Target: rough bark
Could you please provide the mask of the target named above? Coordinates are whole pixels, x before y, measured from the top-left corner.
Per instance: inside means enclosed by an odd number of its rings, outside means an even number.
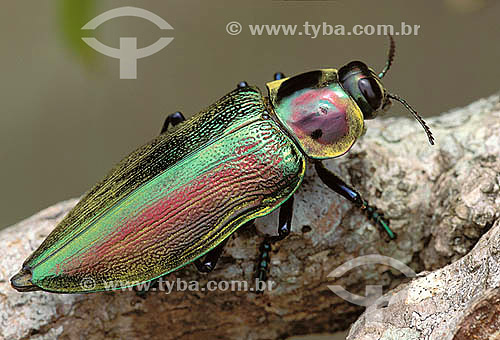
[[[389,292],[371,305],[352,327],[347,340],[392,339],[482,340],[500,339],[500,221],[496,221],[494,227],[481,239],[471,252],[456,262],[434,272],[422,273],[414,280]]]
[[[394,338],[423,339],[463,338],[481,327],[487,335],[488,327],[498,330],[498,315],[487,312],[492,308],[498,308],[500,279],[499,237],[500,109],[499,96],[496,95],[428,120],[437,141],[434,147],[429,146],[424,133],[416,121],[404,118],[379,119],[367,122],[368,132],[345,157],[325,162],[329,168],[354,185],[365,198],[385,212],[398,236],[396,241],[386,242],[379,231],[351,204],[328,189],[309,167],[303,185],[296,195],[292,234],[273,248],[270,275],[276,288],[263,294],[239,291],[195,291],[151,292],[143,299],[130,290],[80,295],[63,295],[41,292],[19,293],[10,287],[9,279],[20,267],[25,258],[34,250],[76,202],[72,200],[62,202],[0,232],[0,247],[7,255],[0,260],[0,338],[11,339],[129,339],[220,338],[275,339],[291,335],[334,331],[348,328],[365,309],[345,301],[331,291],[327,285],[339,285],[356,294],[363,295],[365,286],[377,284],[388,290],[389,302],[370,307],[351,329],[350,339]],[[258,220],[255,227],[238,231],[230,240],[215,271],[207,275],[199,274],[191,265],[166,277],[172,283],[178,278],[187,281],[198,280],[201,288],[210,280],[246,280],[253,288],[254,265],[263,234],[275,234],[276,218],[276,214]],[[329,278],[328,274],[348,260],[367,254],[381,254],[401,261],[422,274],[411,282],[397,287],[402,281],[409,281],[402,273],[383,265],[368,265],[352,269],[339,278]]]

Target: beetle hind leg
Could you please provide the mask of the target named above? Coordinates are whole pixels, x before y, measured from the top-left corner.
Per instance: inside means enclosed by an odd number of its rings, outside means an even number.
[[[169,115],[168,115],[164,123],[160,133],[161,134],[165,133],[168,129],[170,125],[175,126],[186,120],[182,113],[178,111]]]
[[[140,284],[132,287],[133,291],[134,291],[136,296],[142,298],[142,299],[146,299],[150,292],[153,291],[159,290],[160,284],[160,279],[155,279],[146,284]]]
[[[263,242],[260,247],[260,253],[259,260],[257,265],[256,278],[258,281],[263,282],[267,281],[267,279],[270,263],[270,259],[271,245],[286,238],[290,234],[291,228],[291,222],[293,215],[293,204],[294,200],[292,195],[286,202],[284,202],[280,208],[279,215],[278,231],[278,235],[267,237]],[[260,284],[256,291],[258,293],[262,292]]]
[[[227,238],[206,254],[203,260],[199,258],[193,262],[200,273],[208,273],[212,271],[215,267],[218,261],[222,254],[224,248],[229,238]],[[239,228],[244,228],[254,223],[254,218],[244,224]]]
[[[224,247],[228,240],[227,238],[214,248],[208,252],[204,259],[200,260],[199,258],[194,261],[194,263],[199,272],[204,273],[208,273],[212,271],[215,267],[223,251]]]
[[[316,162],[315,165],[316,170],[320,178],[327,186],[353,203],[364,212],[368,219],[375,223],[379,227],[388,235],[390,239],[396,239],[396,234],[390,229],[389,222],[385,217],[383,213],[376,207],[371,205],[365,200],[361,196],[357,191],[345,183],[345,182],[332,172],[327,169],[321,162]]]

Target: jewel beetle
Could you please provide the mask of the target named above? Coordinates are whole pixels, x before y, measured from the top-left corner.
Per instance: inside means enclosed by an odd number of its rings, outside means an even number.
[[[19,291],[41,290],[62,293],[80,293],[106,290],[106,282],[123,282],[122,288],[153,280],[193,262],[204,273],[213,269],[229,236],[239,228],[279,208],[278,234],[264,239],[255,275],[262,280],[266,278],[271,244],[284,238],[290,233],[294,194],[303,179],[307,161],[313,163],[321,180],[329,187],[355,204],[391,238],[395,236],[383,214],[361,197],[359,193],[326,168],[320,161],[343,156],[363,133],[365,120],[372,119],[389,107],[392,99],[401,102],[422,125],[432,145],[434,141],[430,130],[420,116],[400,97],[387,91],[380,82],[392,64],[395,48],[394,40],[390,36],[390,49],[385,67],[378,75],[361,61],[353,61],[338,69],[319,69],[287,78],[281,73],[275,74],[275,80],[267,83],[268,97],[263,96],[259,89],[241,81],[235,89],[187,121],[178,111],[167,118],[160,135],[125,158],[82,198],[24,263],[21,270],[11,280],[12,286]],[[93,285],[81,284],[90,279]],[[177,127],[169,131],[170,125]]]

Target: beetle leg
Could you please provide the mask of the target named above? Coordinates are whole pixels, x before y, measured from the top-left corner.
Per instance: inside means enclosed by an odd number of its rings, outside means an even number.
[[[256,275],[256,279],[259,281],[265,282],[268,276],[267,274],[269,269],[270,261],[271,243],[269,238],[266,238],[262,243],[259,249],[260,252],[259,257],[259,261],[257,265]],[[261,293],[261,290],[256,289],[256,293]]]
[[[364,212],[367,217],[388,234],[390,239],[396,239],[396,234],[389,228],[389,221],[384,217],[383,213],[379,211],[377,207],[371,205],[365,200],[361,196],[357,191],[345,183],[345,182],[332,172],[327,169],[319,160],[315,165],[316,170],[320,178],[327,186],[353,203]]]
[[[160,133],[161,134],[165,133],[168,129],[169,125],[175,126],[184,121],[185,121],[185,117],[183,115],[180,111],[175,112],[175,113],[168,115],[164,123]]]
[[[135,286],[132,287],[137,297],[139,297],[143,299],[146,299],[149,294],[150,291],[156,291],[159,287],[160,280],[159,279],[155,279],[151,281],[150,281],[149,285],[145,286],[144,284]]]
[[[246,81],[242,81],[237,84],[237,88],[243,88],[248,87],[248,83]]]
[[[274,80],[280,80],[286,77],[285,76],[282,72],[276,72],[273,77]]]
[[[279,216],[278,231],[278,235],[274,236],[268,237],[264,240],[260,247],[260,252],[259,261],[257,266],[257,270],[256,277],[258,281],[266,281],[270,263],[270,258],[271,244],[282,240],[287,237],[290,233],[291,229],[291,223],[293,215],[293,205],[294,199],[292,195],[286,202],[284,202],[280,208]],[[261,290],[257,290],[258,293],[262,292]]]
[[[227,238],[214,248],[208,252],[203,261],[198,258],[194,262],[194,263],[200,273],[208,273],[212,271],[215,267],[223,251],[224,247],[227,242],[229,238]]]
[[[208,252],[204,259],[202,260],[198,258],[194,262],[195,266],[197,267],[198,271],[204,273],[208,273],[212,271],[215,267],[223,251],[224,247],[227,242],[229,238],[227,238],[214,248]],[[244,224],[241,229],[254,223],[254,218]]]
[[[285,202],[284,202],[280,208],[279,214],[278,231],[278,235],[269,237],[270,243],[274,243],[280,241],[287,237],[290,233],[291,229],[291,222],[293,215],[293,209],[294,197],[292,196]]]

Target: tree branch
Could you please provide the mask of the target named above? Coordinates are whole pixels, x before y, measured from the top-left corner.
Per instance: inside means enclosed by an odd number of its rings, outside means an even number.
[[[383,285],[386,291],[408,280],[403,274],[386,266],[366,266],[355,268],[336,280],[327,275],[348,260],[367,254],[381,254],[401,261],[418,272],[435,270],[389,292],[390,301],[386,308],[370,307],[356,323],[351,331],[350,339],[371,339],[390,332],[405,332],[407,338],[452,339],[462,339],[472,327],[494,325],[498,318],[475,319],[476,313],[485,313],[485,306],[498,306],[498,289],[500,285],[499,236],[500,111],[499,96],[495,95],[427,121],[436,137],[436,146],[429,146],[419,124],[411,119],[393,118],[368,121],[368,133],[343,158],[326,162],[327,166],[356,187],[364,198],[384,211],[398,237],[397,241],[385,242],[382,234],[356,208],[323,185],[310,167],[301,189],[295,196],[295,210],[291,235],[272,249],[270,278],[275,282],[275,288],[262,294],[240,291],[194,291],[151,292],[143,299],[130,290],[81,295],[61,295],[42,292],[18,293],[10,287],[9,278],[20,269],[21,264],[74,205],[76,200],[61,202],[9,228],[0,231],[0,247],[7,255],[0,260],[0,339],[52,339],[59,335],[64,338],[109,339],[151,338],[155,339],[200,338],[233,338],[264,339],[347,329],[365,309],[345,301],[331,291],[327,285],[341,285],[350,292],[363,295],[366,285]],[[276,234],[276,214],[258,220],[255,228],[242,229],[232,236],[215,271],[207,275],[199,274],[191,265],[165,277],[169,282],[198,280],[201,288],[210,280],[245,280],[253,287],[254,268],[263,234]],[[475,246],[474,251],[464,257]]]

